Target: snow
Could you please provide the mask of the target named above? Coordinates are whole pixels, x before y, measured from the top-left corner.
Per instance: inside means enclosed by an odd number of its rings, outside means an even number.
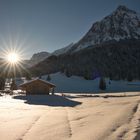
[[[127,93],[128,97],[119,96],[124,94],[119,92],[116,97],[112,97],[108,94],[110,97],[106,98],[98,97],[78,97],[77,95],[73,96],[66,97],[58,96],[30,96],[28,99],[24,96],[6,96],[0,97],[0,139],[3,140],[92,140],[118,140],[122,139],[129,140],[140,139],[139,131],[140,127],[140,92],[134,92],[130,93]],[[68,104],[66,103],[70,101],[74,103]],[[42,101],[46,101],[43,106]],[[61,98],[61,105],[59,100],[57,100]],[[75,103],[73,107],[71,105]],[[62,104],[66,106],[62,106]]]
[[[64,75],[65,74],[58,73],[54,73],[56,74],[51,74],[51,80],[50,82],[56,85],[55,92],[74,92],[78,93],[87,92],[91,92],[95,93],[98,92],[102,92],[99,88],[99,78],[98,78],[94,80],[85,80],[84,78],[76,76],[69,77],[69,78]],[[115,81],[112,80],[110,85],[109,83],[109,79],[106,79],[107,90],[106,88],[105,92],[115,92],[132,91],[140,91],[140,81],[137,81],[130,82],[121,80]],[[47,79],[47,75],[45,75],[41,77],[45,80]],[[135,82],[135,83],[137,82],[137,84],[132,84]]]
[[[56,86],[55,91],[57,93],[61,92],[62,93],[68,93],[72,92],[77,93],[91,93],[108,92],[118,92],[135,91],[140,91],[140,81],[134,81],[130,82],[123,80],[116,80],[118,81],[110,80],[111,84],[109,84],[109,79],[107,78],[105,79],[106,83],[106,87],[107,87],[105,91],[101,91],[99,88],[99,82],[100,78],[97,78],[93,80],[86,80],[82,77],[76,76],[67,77],[63,74],[59,72],[58,73],[50,74],[51,80],[52,81],[48,81]],[[16,83],[18,86],[22,84],[31,81],[26,80],[23,76],[22,78],[19,79],[19,78],[16,79]],[[45,75],[41,77],[41,79],[46,81],[48,75]],[[34,80],[38,77],[35,77],[31,79]]]
[[[75,48],[74,52],[76,52],[87,47],[95,45],[108,41],[114,40],[119,41],[125,39],[129,39],[133,38],[138,39],[140,38],[140,29],[139,25],[140,21],[140,14],[127,8],[123,6],[123,8],[120,6],[113,12],[108,16],[107,16],[104,18],[99,22],[94,23],[92,27],[89,31],[83,38],[84,39],[80,40],[80,44]]]
[[[119,6],[118,8],[109,15],[104,18],[99,22],[99,21],[94,23],[92,27],[86,35],[78,42],[76,44],[78,44],[78,46],[72,43],[65,47],[60,49],[56,50],[50,54],[46,55],[46,57],[48,57],[52,55],[56,55],[56,56],[67,53],[68,52],[73,48],[72,51],[70,52],[76,52],[86,48],[90,46],[96,45],[104,42],[114,40],[119,41],[125,39],[130,39],[132,38],[139,39],[140,33],[140,29],[139,25],[140,21],[140,14],[135,12],[131,10],[126,7],[124,9],[124,6]],[[41,54],[45,53],[43,52],[39,53],[34,55],[38,55],[35,57],[41,57]],[[124,34],[118,33],[119,29],[120,30],[126,34]],[[110,31],[113,32],[114,32],[112,37],[112,33],[110,33]],[[121,24],[120,25],[120,20],[123,19],[121,22]],[[72,47],[75,45],[75,48]],[[115,28],[112,28],[113,27]]]
[[[94,42],[86,42],[84,43],[79,45],[74,51],[75,52],[79,51],[85,48],[89,47],[89,46],[94,44]]]
[[[75,43],[72,43],[67,46],[63,48],[57,50],[52,53],[51,55],[56,55],[57,56],[63,54],[67,52],[71,49],[74,44]]]

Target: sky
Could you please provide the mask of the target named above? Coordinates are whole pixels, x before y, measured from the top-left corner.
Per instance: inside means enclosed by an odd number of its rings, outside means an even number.
[[[131,9],[132,9],[140,13],[140,0],[0,0],[0,55],[7,50],[9,51],[13,48],[23,53],[25,58],[28,59],[35,53],[43,51],[52,52],[57,49],[59,49],[68,45],[73,42],[75,43],[84,36],[87,31],[89,30],[93,23],[100,20],[104,17],[108,15],[113,11],[120,5],[124,5]]]

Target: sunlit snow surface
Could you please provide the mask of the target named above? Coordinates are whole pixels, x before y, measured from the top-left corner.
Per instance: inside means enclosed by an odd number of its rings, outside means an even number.
[[[99,88],[99,79],[101,78],[98,78],[94,80],[85,80],[84,78],[76,76],[69,77],[69,78],[64,75],[65,74],[58,73],[54,73],[56,74],[51,74],[51,80],[50,82],[54,83],[56,86],[55,92],[93,92],[91,93],[101,92],[101,90]],[[120,80],[116,81],[111,81],[111,84],[109,84],[109,79],[106,79],[106,83],[107,87],[106,92],[110,92],[133,91],[140,91],[140,81],[130,82]],[[44,80],[47,79],[47,74],[46,76],[42,76],[42,77]]]
[[[140,127],[140,93],[130,92],[132,93],[127,93],[124,97],[124,93],[113,94],[104,94],[108,95],[108,98],[103,98],[103,94],[101,94],[101,97],[89,97],[74,95],[64,97],[60,96],[53,96],[49,95],[43,96],[29,96],[28,98],[22,95],[17,95],[13,97],[7,95],[0,97],[0,139],[3,140],[92,140],[117,140],[121,139],[130,140],[134,140],[137,135],[137,140],[140,138],[138,134]],[[113,95],[114,97],[110,96]]]
[[[85,92],[98,93],[103,92],[99,88],[99,78],[92,80],[86,80],[82,77],[75,76],[67,77],[63,74],[59,73],[54,73],[56,74],[50,74],[51,80],[52,81],[48,81],[56,85],[55,92],[65,92],[70,93],[68,92],[80,93]],[[106,79],[106,83],[107,87],[105,91],[104,92],[115,92],[136,91],[140,91],[140,81],[136,81],[130,82],[121,80],[115,81],[112,80],[110,83],[112,84],[109,84],[109,79]],[[28,81],[24,79],[26,78],[21,78],[23,79],[16,79],[16,83],[19,85],[23,83]],[[42,76],[43,81],[44,80],[47,80],[47,75]]]

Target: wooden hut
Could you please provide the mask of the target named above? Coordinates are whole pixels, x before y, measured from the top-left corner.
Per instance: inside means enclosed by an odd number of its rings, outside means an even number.
[[[27,96],[29,94],[33,94],[31,95],[35,94],[40,95],[41,94],[45,95],[43,94],[49,94],[51,91],[52,95],[54,92],[54,88],[57,87],[53,84],[47,81],[45,81],[41,79],[36,79],[29,81],[20,85],[19,88],[25,91],[26,91]]]

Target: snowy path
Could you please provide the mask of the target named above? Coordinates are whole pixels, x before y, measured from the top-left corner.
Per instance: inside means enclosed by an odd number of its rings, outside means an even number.
[[[131,140],[135,139],[136,135],[140,128],[140,96],[136,96],[132,97],[126,97],[104,98],[74,98],[73,100],[83,103],[74,107],[49,106],[41,105],[33,105],[26,104],[23,100],[13,99],[9,97],[0,97],[0,139],[3,140],[86,140],[120,140],[124,139],[127,140]],[[138,135],[136,140],[139,139]]]

